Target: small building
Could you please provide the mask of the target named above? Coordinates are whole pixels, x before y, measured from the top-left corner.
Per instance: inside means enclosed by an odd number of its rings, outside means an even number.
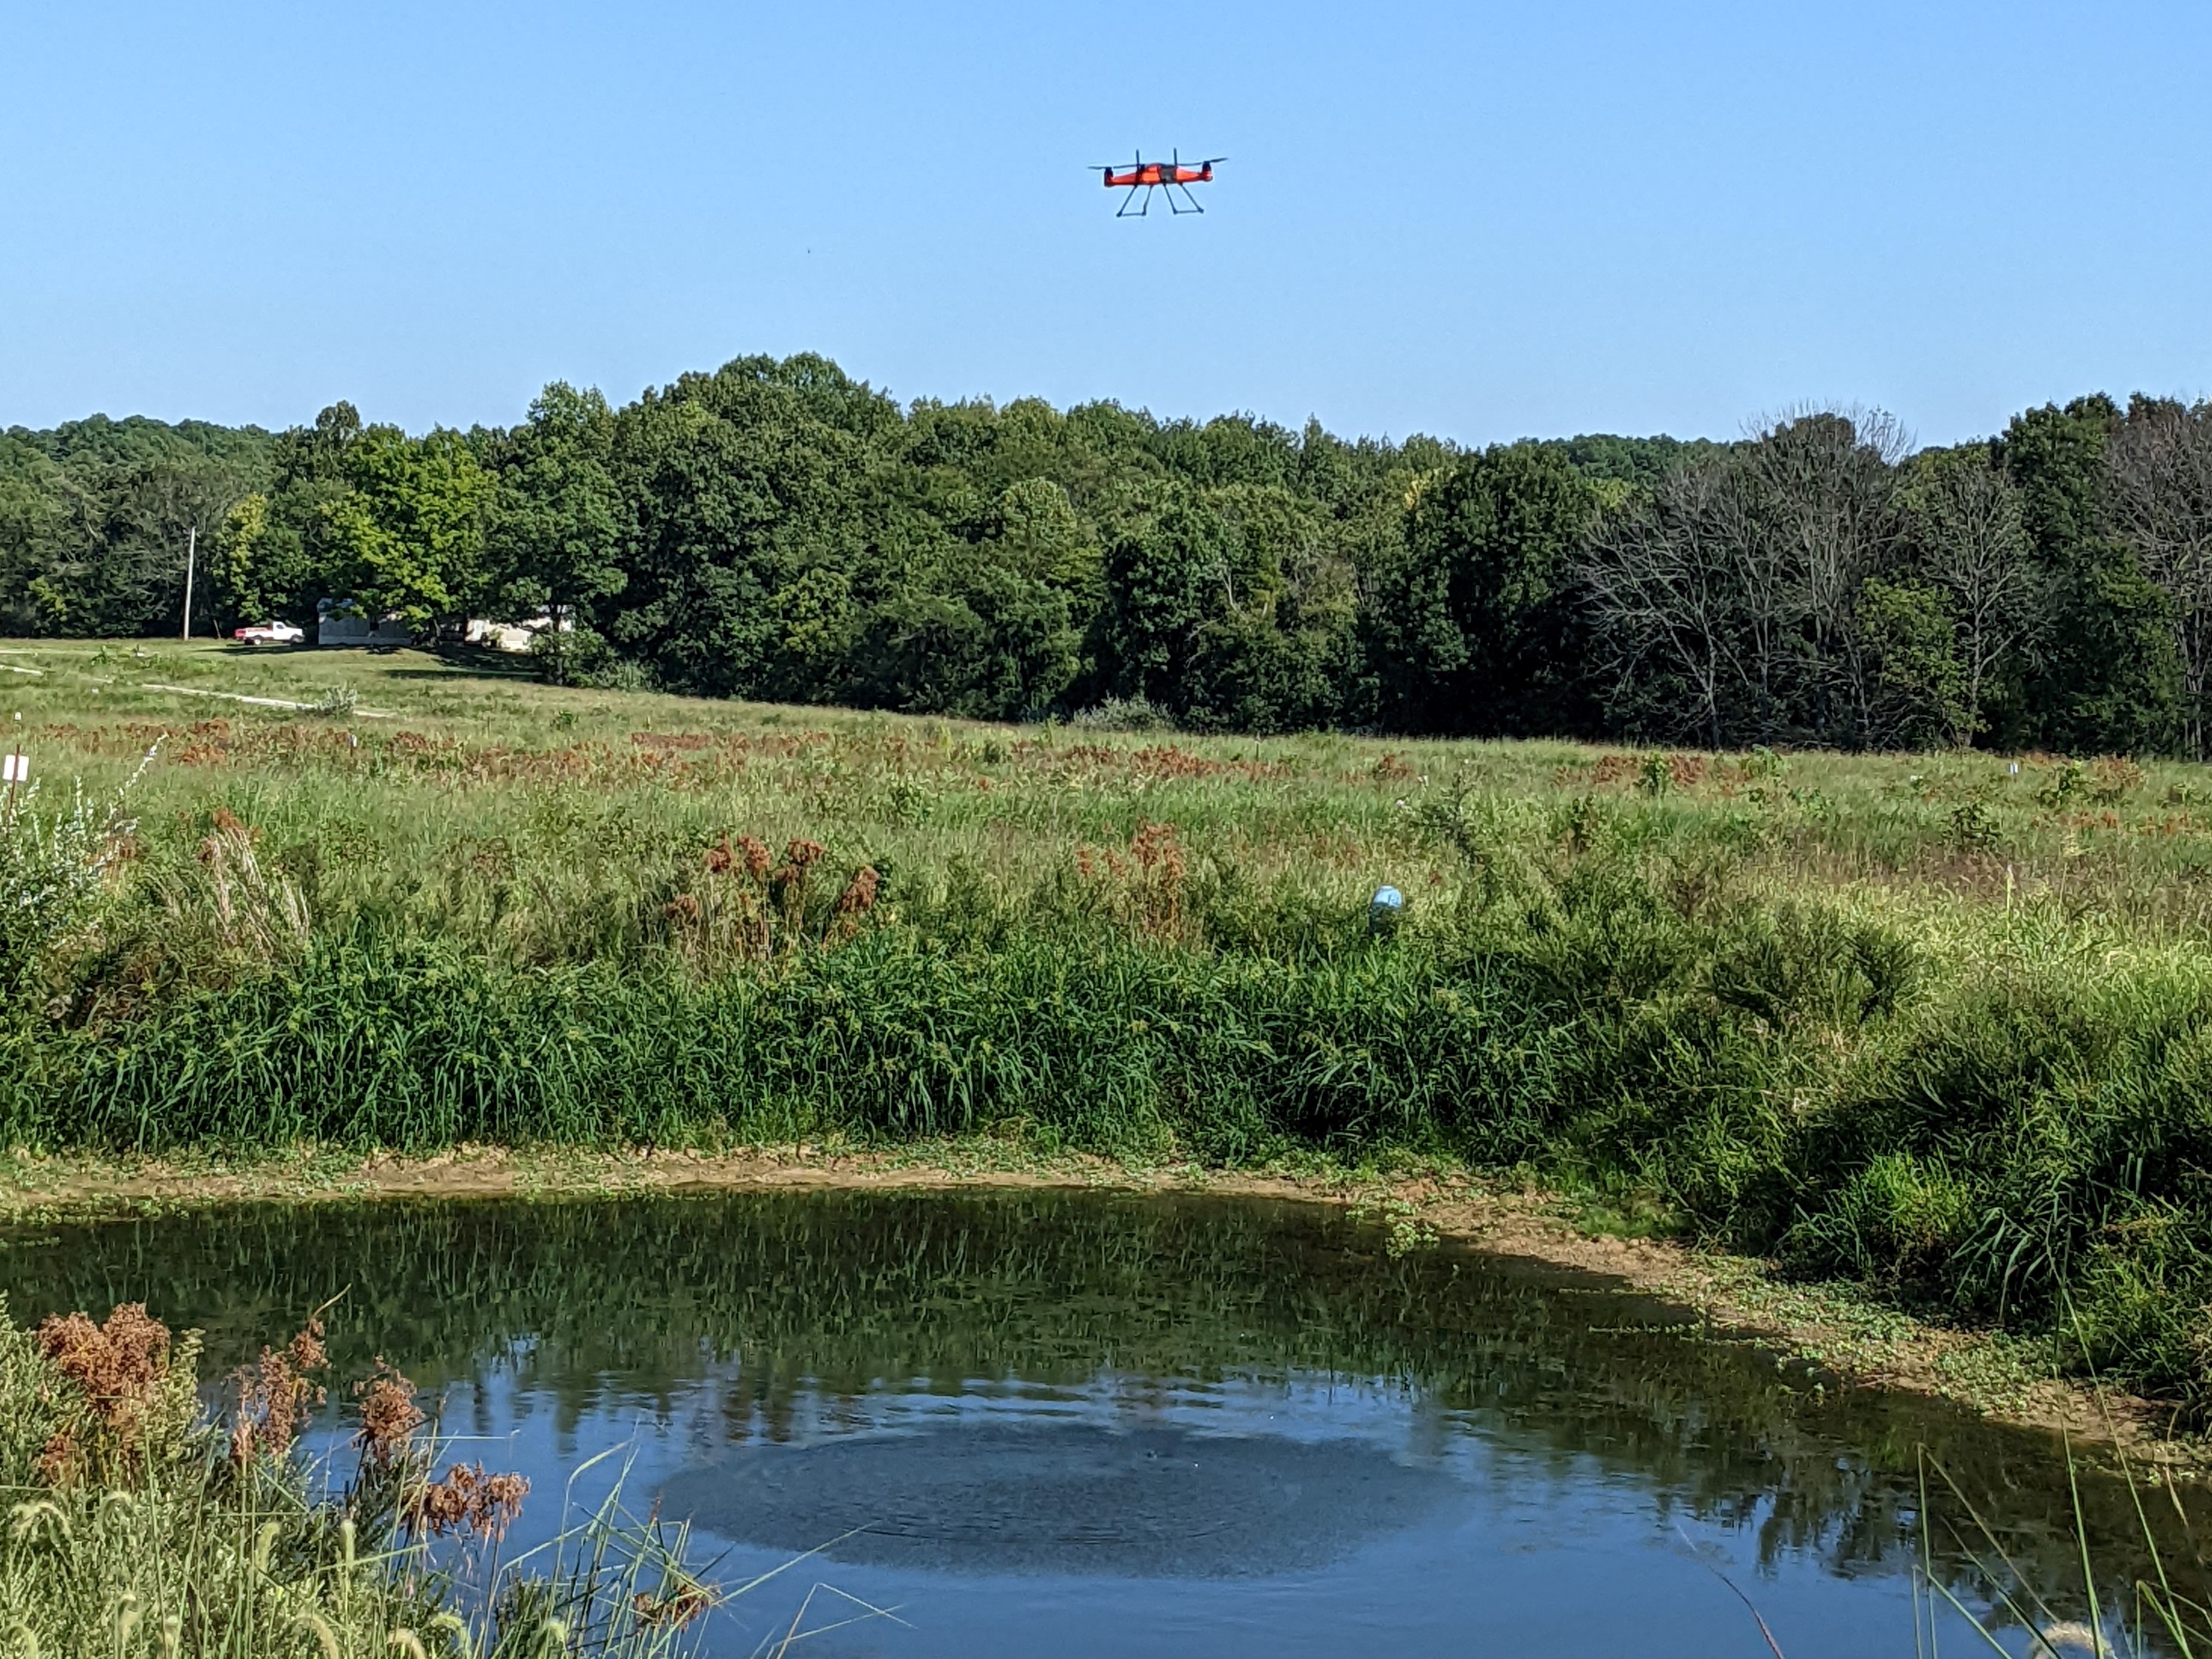
[[[349,600],[325,599],[318,601],[317,644],[325,646],[403,647],[414,643],[414,631],[403,619],[392,615],[373,620]]]

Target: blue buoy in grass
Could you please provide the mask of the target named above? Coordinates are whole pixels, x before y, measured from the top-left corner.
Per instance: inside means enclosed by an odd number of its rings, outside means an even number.
[[[1404,896],[1395,886],[1384,885],[1377,890],[1370,901],[1369,914],[1370,932],[1378,935],[1386,934],[1395,930],[1402,917],[1405,903]]]

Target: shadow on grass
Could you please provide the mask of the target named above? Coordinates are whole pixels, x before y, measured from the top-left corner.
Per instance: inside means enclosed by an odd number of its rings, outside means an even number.
[[[401,648],[433,659],[436,666],[394,666],[382,670],[380,678],[392,680],[445,680],[459,678],[476,678],[545,684],[527,660],[519,661],[510,653],[472,647],[441,647],[434,651],[422,647],[396,647],[391,652],[376,654],[396,654]]]

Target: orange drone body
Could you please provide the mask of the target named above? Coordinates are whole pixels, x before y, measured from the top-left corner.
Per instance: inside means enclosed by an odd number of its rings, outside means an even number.
[[[1152,191],[1161,189],[1168,190],[1168,204],[1174,214],[1205,211],[1188,189],[1191,185],[1212,181],[1214,167],[1227,157],[1213,157],[1192,164],[1181,164],[1178,153],[1169,163],[1144,162],[1139,154],[1127,169],[1104,165],[1101,169],[1107,189],[1128,189],[1132,193],[1115,216],[1146,216]],[[1178,203],[1176,195],[1179,190],[1187,206]]]
[[[1158,186],[1166,185],[1182,185],[1212,181],[1213,161],[1209,161],[1193,167],[1174,163],[1137,163],[1130,170],[1118,173],[1109,167],[1104,169],[1107,187]]]

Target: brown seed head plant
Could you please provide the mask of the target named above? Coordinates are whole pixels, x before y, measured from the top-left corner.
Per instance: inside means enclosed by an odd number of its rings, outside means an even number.
[[[47,1317],[38,1328],[36,1340],[42,1357],[82,1390],[95,1415],[108,1426],[123,1429],[148,1402],[167,1369],[170,1334],[166,1326],[149,1316],[142,1303],[116,1306],[104,1323],[96,1324],[83,1311]]]
[[[766,882],[771,866],[772,855],[766,844],[751,835],[743,835],[737,839],[737,848],[741,854],[747,875],[757,884]]]
[[[672,1574],[657,1595],[640,1590],[633,1595],[632,1603],[639,1624],[650,1627],[685,1628],[721,1603],[724,1597],[718,1589],[684,1574]]]
[[[766,963],[775,955],[778,920],[787,933],[804,919],[807,869],[824,854],[819,843],[793,840],[788,861],[776,867],[769,845],[752,834],[726,834],[703,854],[702,867],[708,875],[743,876],[755,890],[708,882],[663,905],[662,916],[673,926],[673,943],[702,971],[717,971],[734,962]]]
[[[1128,850],[1139,874],[1136,882],[1139,927],[1145,932],[1158,939],[1180,935],[1186,920],[1183,889],[1188,863],[1172,823],[1142,823],[1132,837]]]
[[[875,908],[881,878],[873,866],[862,866],[836,902],[833,933],[836,938],[849,939],[859,931],[863,919]]]
[[[1386,753],[1372,767],[1372,776],[1379,781],[1396,782],[1412,780],[1416,775],[1414,768],[1400,760],[1394,753]]]
[[[786,948],[796,947],[805,920],[809,871],[827,852],[822,843],[805,839],[793,839],[787,846],[785,863],[776,868],[769,878],[769,884],[776,890],[781,914]]]
[[[287,1455],[313,1408],[325,1398],[325,1388],[311,1378],[329,1367],[319,1317],[313,1317],[282,1352],[264,1347],[258,1361],[234,1374],[239,1400],[229,1443],[233,1461],[242,1466],[259,1455],[278,1457]]]
[[[356,1385],[360,1426],[353,1440],[365,1467],[381,1471],[389,1469],[404,1459],[410,1447],[413,1435],[428,1420],[416,1402],[416,1389],[411,1382],[380,1358],[370,1379]]]
[[[857,872],[836,902],[837,914],[848,915],[867,915],[875,906],[881,878],[873,866],[863,866]]]
[[[188,1334],[182,1389],[173,1386],[172,1340],[167,1327],[148,1315],[143,1303],[114,1307],[106,1322],[96,1323],[82,1311],[47,1317],[34,1334],[39,1353],[65,1386],[64,1402],[76,1408],[46,1442],[36,1464],[46,1483],[62,1487],[85,1477],[115,1478],[137,1466],[146,1437],[185,1430],[195,1408],[189,1385],[189,1356],[198,1339]]]
[[[434,1537],[450,1534],[500,1542],[518,1516],[529,1490],[528,1480],[518,1474],[487,1474],[481,1462],[473,1465],[453,1464],[442,1480],[426,1483],[411,1492],[402,1504],[402,1521],[410,1531]]]
[[[1176,825],[1167,823],[1140,822],[1125,852],[1079,845],[1076,850],[1077,868],[1083,878],[1099,885],[1105,904],[1122,924],[1142,934],[1164,940],[1186,937],[1189,921],[1184,890],[1188,872],[1188,856],[1178,839]]]
[[[2089,769],[2091,799],[2101,804],[2116,804],[2144,783],[2146,775],[2140,766],[2122,757],[2105,757],[2093,762]]]

